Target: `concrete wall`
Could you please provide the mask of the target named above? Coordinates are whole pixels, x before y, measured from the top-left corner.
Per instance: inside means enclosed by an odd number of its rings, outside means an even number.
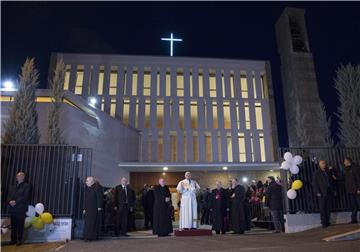
[[[301,214],[297,213],[299,214],[288,214],[284,215],[286,221],[285,222],[285,232],[288,233],[292,233],[299,232],[314,228],[319,227],[321,226],[320,215],[319,213],[307,214]],[[349,223],[351,220],[351,212],[333,212],[335,213],[331,213],[330,223],[333,224],[338,224]]]
[[[137,131],[124,125],[118,120],[111,117],[105,113],[91,107],[80,97],[67,93],[65,97],[77,106],[77,107],[64,103],[62,106],[60,125],[67,144],[87,148],[93,149],[92,168],[92,175],[99,179],[104,186],[113,186],[119,183],[120,177],[124,176],[129,177],[129,172],[117,166],[120,161],[138,161],[138,151],[139,135]],[[37,109],[39,118],[38,123],[41,136],[40,143],[47,144],[48,121],[48,114],[50,103],[37,103]],[[8,118],[8,113],[11,102],[1,102],[1,124]],[[47,91],[39,90],[37,96],[43,96],[48,94]]]

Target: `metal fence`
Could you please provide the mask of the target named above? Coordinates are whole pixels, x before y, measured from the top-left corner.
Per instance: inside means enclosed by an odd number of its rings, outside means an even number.
[[[2,207],[1,212],[2,216],[8,215],[8,196],[12,188],[14,188],[16,182],[15,178],[16,172],[23,171],[26,175],[26,180],[31,186],[31,204],[35,204],[39,202],[43,203],[46,210],[58,217],[68,217],[81,218],[81,213],[84,195],[84,185],[86,176],[89,176],[91,172],[92,150],[81,148],[75,146],[57,145],[1,145],[1,183],[2,197],[1,201]]]
[[[300,167],[300,172],[295,175],[290,175],[286,170],[281,170],[281,176],[284,189],[284,204],[286,212],[291,213],[296,213],[300,212],[307,213],[311,213],[318,212],[319,210],[318,202],[312,187],[312,181],[313,173],[318,169],[318,163],[320,159],[324,159],[327,163],[328,167],[332,167],[332,172],[336,178],[334,181],[334,190],[336,194],[333,198],[332,207],[332,211],[347,211],[349,208],[349,204],[345,188],[343,176],[343,161],[345,157],[351,157],[357,164],[360,160],[360,148],[280,148],[278,152],[279,160],[282,160],[284,153],[289,151],[294,155],[300,155],[303,157],[303,161]],[[286,195],[286,191],[291,187],[291,182],[299,178],[303,183],[303,187],[297,191],[297,197],[293,200],[289,200]]]

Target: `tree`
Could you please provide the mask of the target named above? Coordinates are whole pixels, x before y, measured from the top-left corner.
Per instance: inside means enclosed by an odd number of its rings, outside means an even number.
[[[321,128],[322,136],[321,134],[322,139],[321,140],[323,141],[322,146],[327,147],[332,147],[334,146],[334,142],[332,137],[330,128],[331,126],[331,117],[327,117],[325,107],[323,103],[321,103],[321,107],[319,111],[317,116],[319,121],[319,124]]]
[[[338,109],[337,116],[339,119],[339,134],[340,145],[346,147],[358,147],[360,144],[360,78],[360,65],[351,65],[350,63],[345,66],[341,65],[336,71],[335,86],[338,96],[340,104]]]
[[[38,120],[38,115],[36,109],[36,89],[38,82],[39,73],[35,67],[34,58],[27,58],[21,69],[21,74],[19,75],[18,86],[18,90],[14,97],[14,102],[12,105],[8,120],[4,123],[4,129],[3,144],[38,144],[40,136],[37,124]]]
[[[62,103],[64,94],[63,87],[65,75],[65,65],[62,59],[58,60],[54,70],[52,78],[49,82],[50,89],[52,100],[51,108],[50,109],[48,119],[48,144],[64,144],[65,142],[63,138],[61,129],[60,128],[59,123],[61,108]]]

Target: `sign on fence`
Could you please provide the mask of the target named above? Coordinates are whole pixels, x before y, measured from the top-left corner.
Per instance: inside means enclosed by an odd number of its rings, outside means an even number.
[[[37,230],[33,228],[31,228],[27,229],[27,233],[26,242],[30,242],[61,241],[71,240],[72,220],[71,218],[55,218],[52,224],[46,224],[44,228],[41,230]]]

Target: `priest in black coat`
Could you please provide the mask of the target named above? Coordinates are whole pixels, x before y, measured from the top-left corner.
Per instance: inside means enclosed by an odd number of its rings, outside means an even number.
[[[134,201],[135,196],[134,192],[130,187],[128,184],[127,178],[123,177],[121,180],[121,184],[115,187],[115,208],[117,212],[116,217],[116,222],[115,235],[130,236],[127,234],[128,224],[129,212],[133,212],[135,200]]]
[[[212,189],[211,197],[210,210],[213,216],[213,218],[212,229],[215,230],[216,234],[220,234],[220,232],[225,235],[226,231],[226,228],[225,221],[229,210],[228,205],[228,193],[222,186],[220,181],[216,181],[216,189]]]
[[[233,179],[232,181],[233,191],[231,197],[231,227],[233,231],[233,234],[243,234],[245,229],[246,229],[246,222],[244,206],[245,195],[245,191],[244,187],[239,184],[237,179]]]
[[[98,239],[99,231],[101,220],[101,213],[103,205],[103,197],[102,190],[101,186],[97,185],[93,177],[87,177],[86,181],[85,196],[85,201],[84,208],[83,212],[85,216],[85,225],[83,235],[84,241],[90,241]]]
[[[29,184],[25,182],[25,172],[19,172],[16,176],[16,184],[14,188],[10,191],[9,196],[9,203],[10,207],[9,210],[11,221],[11,244],[21,245],[23,241],[24,221],[25,221],[26,213],[28,206],[30,202],[31,188]]]
[[[167,236],[173,232],[171,213],[171,195],[169,190],[165,183],[164,179],[161,178],[158,185],[154,187],[154,197],[153,222],[153,234],[159,236]]]

